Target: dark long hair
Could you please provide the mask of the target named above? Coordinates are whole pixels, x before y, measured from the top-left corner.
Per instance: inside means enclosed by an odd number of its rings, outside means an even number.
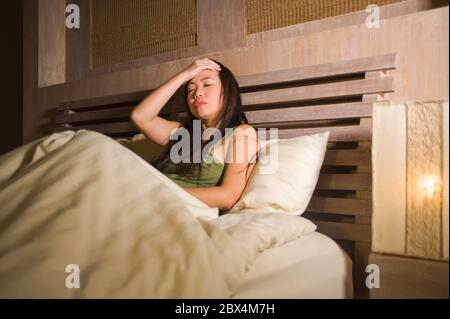
[[[230,70],[218,61],[212,60],[222,66],[219,72],[219,76],[222,86],[223,104],[217,118],[216,125],[219,124],[217,128],[221,131],[221,136],[225,136],[225,128],[234,128],[242,124],[249,124],[243,110],[239,87],[238,83],[233,74]],[[170,173],[176,173],[185,176],[200,176],[203,167],[202,163],[194,163],[194,152],[202,150],[205,145],[210,141],[202,139],[200,150],[194,150],[193,143],[193,121],[195,118],[189,110],[189,115],[183,126],[189,132],[190,144],[190,152],[189,163],[181,162],[175,165],[175,169],[171,168]],[[166,150],[150,162],[155,167],[162,172],[165,173],[170,162],[170,151],[172,147],[179,140],[169,140],[168,146]],[[183,93],[184,101],[188,110],[187,99],[187,89],[188,81],[184,84]],[[201,136],[203,136],[203,128],[201,128]]]

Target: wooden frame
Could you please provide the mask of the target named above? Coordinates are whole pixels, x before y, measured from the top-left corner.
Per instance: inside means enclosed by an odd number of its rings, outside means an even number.
[[[368,290],[365,286],[365,269],[371,249],[372,179],[371,168],[372,112],[372,101],[388,99],[390,93],[394,92],[394,80],[388,72],[397,68],[397,53],[384,55],[357,59],[237,77],[240,88],[244,110],[250,123],[255,127],[277,127],[279,131],[279,138],[288,138],[321,132],[330,131],[328,148],[316,189],[304,215],[316,223],[319,231],[333,238],[347,251],[353,262],[355,297],[368,297]],[[115,137],[125,137],[139,133],[129,118],[130,112],[149,92],[147,91],[78,101],[68,101],[60,104],[57,111],[55,131],[86,129],[97,131]],[[169,101],[160,115],[169,118],[183,118],[187,111],[182,92],[178,91]]]

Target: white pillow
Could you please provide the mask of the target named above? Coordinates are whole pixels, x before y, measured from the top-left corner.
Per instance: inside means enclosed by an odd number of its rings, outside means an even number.
[[[281,212],[296,215],[301,215],[309,204],[319,176],[321,167],[326,153],[329,131],[327,132],[288,139],[276,139],[266,142],[264,147],[261,147],[260,157],[253,170],[241,197],[228,213],[267,212]]]

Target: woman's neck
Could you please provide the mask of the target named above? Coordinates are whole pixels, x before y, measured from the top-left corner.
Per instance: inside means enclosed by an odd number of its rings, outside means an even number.
[[[202,119],[202,128],[205,129],[213,127],[217,127],[217,125],[215,125],[215,121],[214,120],[204,121]]]

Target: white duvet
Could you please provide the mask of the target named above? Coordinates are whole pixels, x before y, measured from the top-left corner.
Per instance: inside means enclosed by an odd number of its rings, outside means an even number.
[[[25,145],[0,157],[0,298],[229,298],[242,283],[245,274],[259,253],[274,246],[278,246],[315,230],[315,225],[301,217],[275,213],[257,214],[228,214],[218,218],[218,208],[211,208],[185,191],[131,151],[105,135],[86,130],[55,133]],[[74,274],[66,269],[67,265],[76,265],[79,270],[79,288],[67,286],[67,279]]]

